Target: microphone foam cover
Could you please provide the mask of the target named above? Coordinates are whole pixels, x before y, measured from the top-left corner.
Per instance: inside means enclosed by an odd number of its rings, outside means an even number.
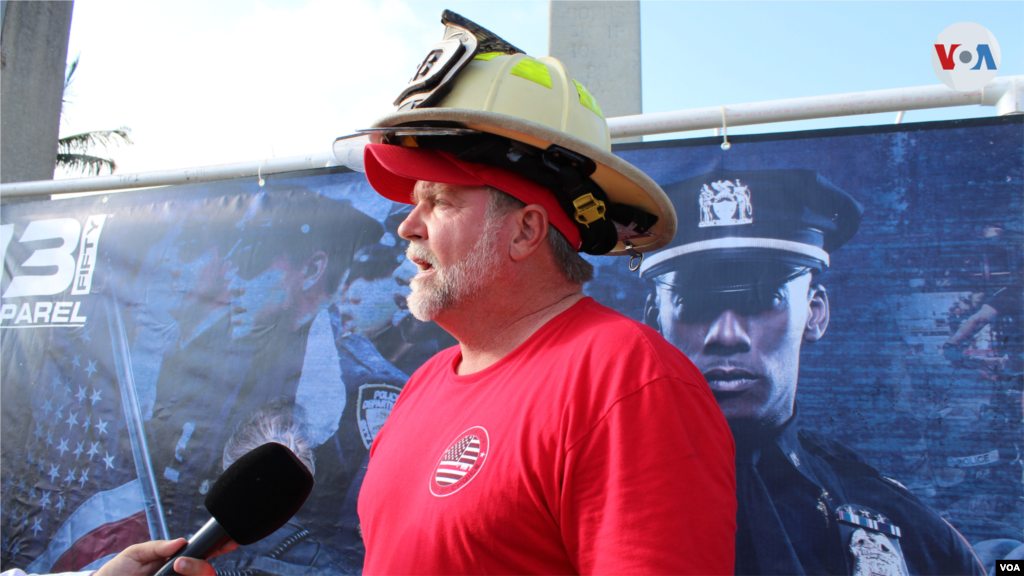
[[[207,494],[204,503],[207,509],[237,544],[246,545],[259,541],[282,527],[301,507],[312,490],[314,480],[306,466],[285,446],[275,443],[266,443],[244,455],[225,470]]]

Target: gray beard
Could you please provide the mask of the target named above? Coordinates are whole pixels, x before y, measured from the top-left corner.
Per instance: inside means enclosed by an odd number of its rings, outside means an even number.
[[[414,256],[430,263],[434,271],[433,278],[423,280],[414,278],[411,283],[412,292],[407,300],[409,310],[416,319],[425,322],[433,320],[438,314],[456,308],[493,281],[497,274],[501,259],[497,247],[497,232],[501,224],[501,219],[488,219],[484,231],[464,260],[451,265],[439,266],[435,257],[427,248],[414,244],[410,245],[406,256]]]

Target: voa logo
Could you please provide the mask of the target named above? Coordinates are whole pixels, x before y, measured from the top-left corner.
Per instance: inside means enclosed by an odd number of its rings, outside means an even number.
[[[996,575],[1015,574],[1022,574],[1021,565],[1024,561],[1020,560],[996,560]]]
[[[3,291],[0,299],[0,328],[63,327],[83,326],[88,319],[80,297],[89,295],[97,262],[99,240],[108,214],[88,216],[83,223],[74,218],[61,218],[29,221],[16,240],[16,224],[0,224],[0,258],[3,262]]]
[[[981,89],[996,76],[1000,61],[1000,50],[998,42],[989,30],[979,24],[968,22],[961,22],[948,27],[939,34],[934,43],[931,55],[933,69],[938,77],[946,86],[959,91],[971,91]]]

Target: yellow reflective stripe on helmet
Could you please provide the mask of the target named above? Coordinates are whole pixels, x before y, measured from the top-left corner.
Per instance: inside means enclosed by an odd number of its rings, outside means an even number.
[[[580,103],[584,106],[592,111],[600,117],[603,118],[602,111],[594,98],[584,86],[574,79],[573,82],[578,90]]]
[[[506,55],[505,53],[501,52],[491,52],[485,53],[475,55],[473,59],[478,60],[491,61],[496,57]]]
[[[523,59],[509,72],[513,75],[518,76],[537,83],[550,89],[552,88],[552,81],[550,73],[546,65],[538,61],[529,59]]]

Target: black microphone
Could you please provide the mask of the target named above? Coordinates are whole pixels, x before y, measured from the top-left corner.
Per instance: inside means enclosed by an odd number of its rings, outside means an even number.
[[[204,560],[230,539],[241,545],[252,544],[277,531],[299,510],[311,492],[314,482],[312,475],[305,465],[285,446],[275,443],[266,443],[244,455],[226,469],[211,488],[203,503],[213,517],[154,576],[169,576],[177,574],[172,567],[176,558],[182,556]]]

